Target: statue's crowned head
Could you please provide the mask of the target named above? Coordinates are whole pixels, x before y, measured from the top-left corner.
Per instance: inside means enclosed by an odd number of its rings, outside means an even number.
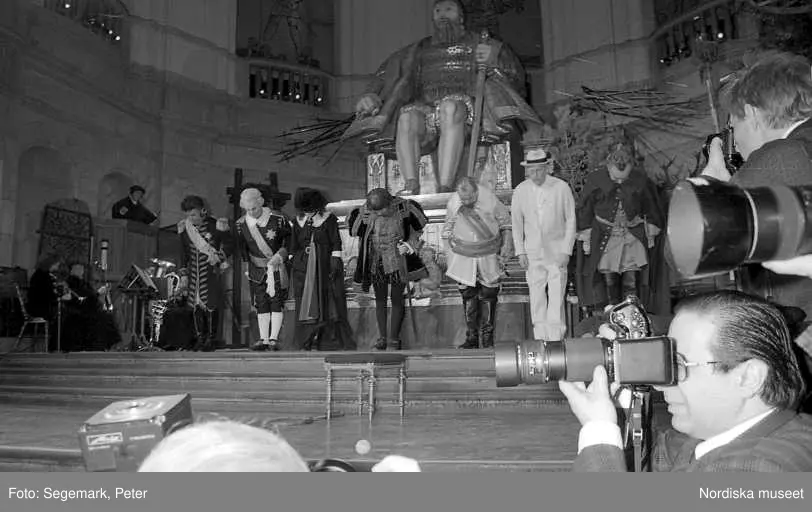
[[[434,2],[433,13],[434,39],[439,42],[448,43],[456,42],[463,34],[465,30],[464,25],[464,5],[458,0],[437,0]]]

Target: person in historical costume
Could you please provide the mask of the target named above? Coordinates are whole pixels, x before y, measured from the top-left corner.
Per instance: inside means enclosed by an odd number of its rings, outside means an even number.
[[[480,186],[474,178],[466,177],[459,182],[456,193],[452,195],[447,204],[445,223],[441,235],[446,244],[447,275],[458,283],[463,302],[463,308],[466,325],[466,338],[460,349],[493,348],[495,322],[500,282],[504,274],[504,263],[513,256],[514,248],[510,211],[489,188]],[[481,302],[485,305],[484,316],[481,316]]]
[[[483,67],[487,77],[484,83],[481,140],[494,142],[503,139],[519,128],[540,133],[542,123],[535,111],[524,101],[525,85],[524,72],[518,58],[507,45],[493,39],[482,40],[481,35],[465,30],[463,5],[457,0],[436,0],[433,11],[433,34],[396,52],[381,65],[367,91],[356,104],[357,120],[345,131],[345,136],[372,135],[378,140],[393,140],[399,165],[406,184],[396,195],[419,195],[418,164],[421,156],[437,151],[440,192],[452,192],[466,141],[473,123],[478,70]]]
[[[121,342],[121,336],[112,314],[104,309],[99,294],[105,290],[94,287],[89,280],[90,276],[86,275],[86,267],[84,263],[78,262],[71,265],[70,272],[65,281],[70,297],[64,302],[62,343],[67,351],[104,351]]]
[[[309,188],[300,188],[295,192],[294,203],[297,213],[293,224],[290,246],[292,265],[291,281],[296,305],[295,343],[304,350],[354,350],[356,346],[347,317],[347,305],[342,254],[342,245],[337,216],[326,210],[327,200],[320,191]]]
[[[265,206],[265,201],[260,191],[255,188],[245,188],[240,195],[240,206],[246,213],[236,221],[241,254],[244,260],[248,262],[248,275],[253,306],[256,310],[260,338],[251,348],[259,351],[280,349],[279,336],[283,324],[285,302],[288,298],[289,280],[287,266],[291,229],[290,223],[282,213]]]
[[[554,159],[551,154],[540,147],[527,151],[525,160],[520,163],[525,169],[526,179],[514,189],[511,206],[515,250],[522,268],[526,270],[526,278],[529,289],[531,314],[535,340],[561,340],[566,332],[564,301],[568,278],[568,265],[575,241],[576,221],[575,204],[573,194],[568,183],[549,174],[553,169]]]
[[[30,316],[42,318],[49,322],[49,330],[48,351],[57,351],[57,333],[58,309],[59,301],[69,299],[70,295],[64,286],[64,265],[61,258],[56,255],[45,255],[40,260],[30,278],[27,294],[26,309]]]
[[[657,290],[649,285],[652,281],[649,274],[656,239],[665,225],[662,210],[655,187],[642,168],[635,168],[632,147],[622,142],[612,146],[606,158],[606,166],[589,174],[581,191],[578,209],[578,239],[584,255],[576,269],[577,291],[581,304],[585,306],[602,306],[619,303],[630,295],[636,295],[647,309],[653,309],[649,291],[669,294],[669,290]]]
[[[187,299],[177,311],[178,319],[168,309],[164,315],[162,330],[159,343],[162,347],[201,350],[215,350],[225,296],[222,289],[222,272],[229,268],[228,257],[233,253],[233,243],[227,218],[216,219],[210,215],[202,198],[198,196],[187,196],[182,200],[181,209],[187,217],[176,224],[182,248],[178,272],[180,276],[179,293]],[[191,312],[195,333],[186,333],[185,338],[180,331],[187,323],[175,321],[185,316],[188,321]]]
[[[112,207],[112,219],[124,219],[142,223],[149,225],[157,220],[157,216],[144,206],[141,202],[145,194],[145,189],[138,185],[133,185],[129,190],[128,196],[116,202]]]
[[[351,235],[360,238],[359,252],[354,281],[360,284],[363,291],[368,293],[370,286],[374,289],[379,337],[373,348],[385,351],[390,344],[397,350],[403,349],[400,333],[405,313],[405,303],[404,294],[410,281],[416,281],[426,277],[428,272],[421,256],[422,243],[419,239],[428,220],[421,206],[415,201],[392,196],[386,189],[378,188],[367,193],[365,205],[351,211],[347,220]],[[388,298],[392,305],[391,323],[387,339]]]

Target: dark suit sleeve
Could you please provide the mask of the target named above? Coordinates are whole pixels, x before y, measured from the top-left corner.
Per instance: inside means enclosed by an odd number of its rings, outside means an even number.
[[[808,185],[812,184],[812,158],[803,141],[790,139],[780,139],[766,144],[752,153],[748,159],[738,172],[733,175],[731,182],[744,187],[752,187],[769,186],[781,184],[791,186]]]
[[[572,472],[628,472],[626,464],[624,452],[615,446],[604,444],[587,447],[578,455],[574,463]]]

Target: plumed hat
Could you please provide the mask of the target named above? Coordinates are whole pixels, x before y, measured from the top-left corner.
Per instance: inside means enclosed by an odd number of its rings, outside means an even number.
[[[254,208],[260,206],[264,206],[264,199],[259,189],[253,188],[245,188],[242,192],[240,196],[240,202],[239,206],[246,210]]]

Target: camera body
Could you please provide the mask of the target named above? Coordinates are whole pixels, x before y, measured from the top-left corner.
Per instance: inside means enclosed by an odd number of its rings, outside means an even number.
[[[618,336],[613,340],[597,337],[570,338],[559,341],[535,340],[501,344],[496,347],[494,357],[497,387],[512,387],[520,384],[531,385],[560,380],[573,381],[591,381],[595,366],[601,365],[606,369],[609,379],[623,385],[675,385],[677,376],[675,341],[667,336],[652,337],[649,318],[636,297],[630,296],[625,301],[614,306],[607,312],[609,326]]]

